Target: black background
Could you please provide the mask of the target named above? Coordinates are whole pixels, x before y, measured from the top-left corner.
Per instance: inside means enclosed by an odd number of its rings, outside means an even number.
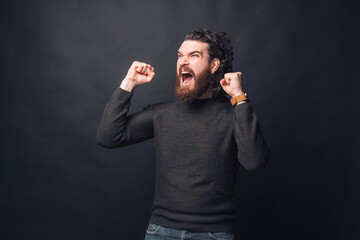
[[[132,146],[111,150],[96,145],[95,136],[104,106],[134,60],[144,61],[154,66],[157,75],[151,84],[137,88],[132,101],[131,113],[149,104],[174,99],[174,77],[176,62],[176,52],[187,32],[199,27],[204,27],[227,32],[234,47],[234,70],[243,72],[244,86],[259,116],[263,131],[271,150],[272,158],[266,169],[258,172],[239,170],[237,190],[238,204],[237,236],[242,239],[360,239],[359,146],[359,110],[357,97],[359,93],[359,28],[355,1],[194,1],[78,1],[1,1],[1,35],[1,120],[0,203],[0,239],[143,239],[150,214],[154,188],[154,153],[152,140]]]

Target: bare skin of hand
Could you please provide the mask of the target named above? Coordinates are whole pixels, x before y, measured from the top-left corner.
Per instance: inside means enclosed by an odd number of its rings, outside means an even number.
[[[232,72],[230,73],[226,73],[225,72],[224,77],[221,81],[220,79],[220,83],[224,91],[232,97],[235,97],[239,95],[243,94],[242,81],[242,73],[240,72]]]
[[[126,76],[121,83],[120,88],[121,88],[127,91],[132,92],[137,86],[145,84],[150,83],[155,75],[154,68],[150,65],[142,62],[134,61],[129,69],[127,74]]]

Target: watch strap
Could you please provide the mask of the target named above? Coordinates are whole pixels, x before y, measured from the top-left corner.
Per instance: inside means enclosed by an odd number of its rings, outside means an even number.
[[[230,101],[233,106],[240,102],[247,100],[247,98],[246,93],[244,93],[239,95],[238,95],[230,99]]]

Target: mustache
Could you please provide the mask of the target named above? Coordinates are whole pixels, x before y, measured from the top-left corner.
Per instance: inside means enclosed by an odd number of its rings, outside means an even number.
[[[192,74],[192,76],[196,76],[195,75],[194,71],[189,67],[185,66],[184,67],[180,67],[179,70],[178,75],[181,76],[181,72],[184,71],[185,71]]]

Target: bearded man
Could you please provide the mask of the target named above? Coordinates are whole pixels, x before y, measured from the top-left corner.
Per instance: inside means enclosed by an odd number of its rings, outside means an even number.
[[[176,79],[176,100],[147,106],[140,112],[127,116],[133,91],[137,86],[151,82],[155,75],[154,69],[150,64],[134,61],[127,74],[105,108],[96,139],[100,145],[109,148],[121,147],[154,138],[156,158],[156,185],[152,212],[145,239],[234,239],[234,227],[236,201],[235,194],[236,175],[240,164],[248,170],[257,170],[265,165],[269,157],[269,151],[260,129],[256,115],[248,102],[242,87],[241,72],[232,72],[232,47],[226,34],[207,29],[197,29],[188,33],[178,52]]]

